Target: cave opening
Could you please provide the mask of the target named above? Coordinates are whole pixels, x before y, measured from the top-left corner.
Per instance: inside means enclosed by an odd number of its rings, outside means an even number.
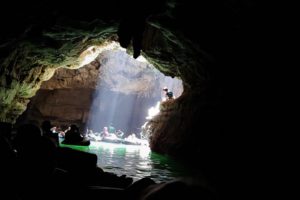
[[[82,129],[88,128],[97,131],[112,122],[116,128],[126,129],[114,119],[114,115],[120,115],[131,106],[116,106],[114,113],[110,112],[110,106],[105,107],[108,119],[101,124],[97,117],[98,111],[90,112],[91,108],[97,106],[95,101],[101,93],[96,91],[92,83],[97,84],[99,79],[92,79],[98,63],[94,61],[101,50],[93,47],[106,43],[114,35],[119,35],[115,40],[136,56],[141,53],[164,74],[181,78],[184,84],[184,93],[171,105],[163,105],[159,115],[152,120],[152,134],[150,145],[152,151],[173,156],[197,168],[199,173],[221,194],[220,188],[235,188],[240,185],[240,180],[228,185],[228,181],[233,180],[232,175],[243,177],[249,171],[234,162],[243,163],[240,158],[257,158],[247,154],[252,151],[255,142],[248,145],[249,138],[256,138],[254,133],[262,130],[267,112],[266,108],[269,102],[264,99],[273,84],[263,72],[270,72],[269,66],[283,56],[274,57],[273,51],[282,53],[278,47],[279,42],[273,42],[269,36],[278,33],[278,22],[276,13],[277,9],[265,9],[274,5],[265,6],[257,1],[181,1],[177,0],[159,1],[106,1],[74,3],[52,0],[43,0],[38,3],[33,1],[27,1],[17,5],[13,0],[3,6],[0,19],[2,26],[0,36],[0,121],[17,127],[16,121],[26,120],[30,123],[41,125],[40,119],[48,119],[55,124],[82,124]],[[48,80],[56,72],[60,72],[55,84],[47,86],[41,83]],[[134,104],[137,113],[145,112],[141,118],[144,120],[148,110]],[[135,132],[141,124],[134,120],[137,125],[127,125],[128,132]],[[67,68],[77,81],[71,83]],[[118,102],[120,96],[130,96],[119,92],[119,96],[112,102]],[[83,79],[84,74],[80,71],[85,69],[88,79]],[[103,94],[111,95],[117,91],[109,91]],[[12,179],[12,183],[18,183],[18,179]],[[29,189],[35,188],[25,182]],[[55,76],[48,83],[55,82]],[[151,106],[157,105],[155,100]],[[133,121],[129,116],[126,120]],[[266,88],[263,83],[269,83]],[[9,174],[3,169],[3,174]],[[80,182],[74,182],[75,187]],[[219,179],[225,182],[219,183]]]
[[[176,162],[171,157],[164,157],[151,151],[148,144],[149,135],[143,129],[144,125],[156,115],[159,114],[160,102],[167,102],[163,88],[166,87],[173,92],[175,101],[182,94],[183,90],[182,80],[166,76],[148,62],[145,58],[141,56],[136,59],[132,58],[123,48],[114,46],[114,48],[106,48],[100,51],[95,47],[91,47],[82,53],[80,58],[81,62],[80,67],[74,69],[62,68],[57,69],[52,77],[43,83],[38,91],[28,104],[27,109],[17,120],[17,126],[26,123],[41,125],[44,120],[51,120],[52,126],[57,127],[56,131],[65,131],[71,124],[75,124],[80,128],[80,132],[91,141],[91,145],[87,147],[81,146],[60,144],[61,147],[68,147],[82,151],[96,154],[98,158],[96,164],[106,171],[121,175],[125,174],[137,180],[144,177],[151,177],[158,182],[163,181],[170,180],[182,173],[181,164]],[[137,138],[142,139],[147,142],[142,145],[132,145],[109,143],[98,141],[96,136],[100,135],[104,127],[114,126],[115,130],[121,130],[124,134],[121,139],[129,138],[130,135],[135,134]],[[59,141],[63,141],[62,137]]]
[[[56,70],[52,78],[42,84],[40,89],[36,94],[28,105],[27,110],[17,119],[17,124],[28,123],[40,124],[45,120],[51,121],[53,126],[59,127],[60,130],[64,130],[72,124],[76,124],[80,129],[81,133],[84,135],[90,131],[97,134],[101,132],[104,127],[113,126],[116,130],[120,130],[124,133],[124,137],[134,134],[139,138],[149,138],[143,134],[142,126],[149,120],[159,112],[159,103],[166,100],[163,88],[166,87],[171,91],[176,99],[184,92],[181,79],[166,76],[152,65],[142,55],[135,59],[127,53],[125,50],[113,42],[104,47],[98,48],[93,46],[82,52],[79,58],[80,62],[79,67],[74,69],[60,68]]]

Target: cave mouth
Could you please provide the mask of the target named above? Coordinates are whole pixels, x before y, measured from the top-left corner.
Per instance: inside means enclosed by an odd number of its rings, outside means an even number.
[[[32,99],[27,109],[23,115],[19,117],[18,122],[31,122],[42,124],[41,120],[50,120],[52,125],[65,129],[71,124],[75,124],[80,127],[83,134],[90,130],[97,133],[101,132],[103,128],[112,125],[117,130],[121,130],[127,136],[134,133],[141,138],[142,125],[153,116],[158,113],[158,105],[164,97],[163,87],[168,87],[173,93],[175,98],[179,97],[183,91],[182,80],[166,76],[149,63],[142,55],[134,59],[122,48],[114,43],[102,48],[90,47],[80,55],[79,59],[80,63],[79,67],[74,69],[58,68],[52,78],[42,84],[40,89]]]

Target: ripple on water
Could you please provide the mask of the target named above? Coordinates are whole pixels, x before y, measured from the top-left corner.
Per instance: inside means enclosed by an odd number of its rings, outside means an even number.
[[[135,180],[146,177],[152,178],[155,182],[160,182],[172,180],[173,178],[187,174],[183,167],[181,165],[170,158],[156,153],[152,153],[148,147],[142,146],[144,147],[139,146],[118,144],[114,144],[101,142],[92,142],[89,147],[84,147],[69,145],[60,145],[63,146],[67,146],[79,150],[96,154],[98,158],[97,162],[98,166],[104,169],[104,171],[111,172],[120,175],[124,174],[131,177]]]

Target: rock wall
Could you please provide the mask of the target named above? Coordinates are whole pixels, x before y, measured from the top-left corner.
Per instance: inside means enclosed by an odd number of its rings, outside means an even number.
[[[60,126],[67,126],[71,124],[75,124],[80,125],[85,124],[89,114],[90,108],[93,92],[93,90],[83,89],[62,89],[48,90],[40,89],[37,94],[32,100],[29,105],[25,113],[18,119],[18,123],[25,123],[25,122],[37,124],[42,124],[42,120],[50,120],[54,124]]]
[[[62,67],[71,68],[79,68],[83,62],[82,52],[94,45],[100,46],[109,41],[116,40],[136,57],[141,53],[157,68],[167,75],[180,77],[184,84],[184,91],[181,98],[162,106],[162,112],[153,123],[151,146],[155,150],[175,155],[191,155],[204,163],[208,163],[207,168],[219,165],[213,161],[224,149],[224,144],[218,146],[220,138],[225,134],[230,134],[234,128],[232,121],[241,126],[242,122],[241,111],[249,111],[248,105],[240,103],[245,99],[249,98],[250,87],[246,88],[241,85],[250,86],[254,78],[249,78],[251,72],[260,72],[269,61],[263,63],[259,61],[270,49],[265,41],[270,37],[265,31],[269,20],[263,17],[264,11],[256,1],[226,1],[204,0],[199,2],[170,0],[164,1],[148,1],[144,4],[128,1],[115,1],[101,2],[99,7],[89,3],[74,4],[64,3],[54,0],[44,4],[40,3],[34,6],[24,3],[18,8],[13,4],[0,15],[1,24],[0,51],[0,98],[0,120],[12,122],[25,110],[30,97],[34,96],[43,81],[48,80],[53,74],[55,69]],[[241,130],[246,131],[245,125]],[[229,129],[227,124],[232,124]],[[119,38],[114,37],[117,33]]]
[[[82,67],[95,59],[100,52],[106,49],[108,44],[115,40],[114,33],[116,33],[117,25],[114,21],[108,24],[100,20],[90,21],[83,21],[78,23],[70,18],[68,20],[61,16],[53,16],[53,21],[49,24],[45,23],[43,17],[38,24],[30,24],[16,37],[9,35],[2,37],[1,44],[1,52],[0,63],[1,67],[0,74],[0,107],[2,111],[0,117],[0,121],[14,122],[25,110],[30,98],[34,96],[41,85],[43,81],[49,80],[53,75],[56,69],[61,68],[67,68],[74,69]]]
[[[99,79],[99,75],[100,63],[97,61],[93,61],[92,63],[81,68],[77,69],[69,69],[61,68],[56,70],[53,76],[50,80],[43,82],[40,89],[32,99],[25,113],[18,118],[18,123],[33,122],[37,124],[41,124],[43,120],[51,120],[53,124],[58,125],[67,126],[71,124],[84,125],[88,118],[93,98],[95,88]]]

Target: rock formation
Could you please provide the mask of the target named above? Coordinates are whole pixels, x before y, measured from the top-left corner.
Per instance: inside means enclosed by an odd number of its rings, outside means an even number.
[[[260,33],[264,26],[254,1],[211,1],[189,2],[173,0],[163,1],[146,1],[142,3],[138,1],[129,2],[125,1],[99,2],[98,6],[90,2],[82,2],[77,5],[55,1],[42,1],[36,4],[25,2],[17,8],[11,4],[6,5],[5,12],[1,13],[0,18],[2,24],[0,42],[0,95],[1,121],[14,122],[25,110],[30,98],[34,96],[40,88],[42,82],[51,78],[55,72],[61,68],[77,69],[90,62],[113,41],[117,41],[136,57],[141,54],[160,71],[169,76],[178,77],[183,81],[184,89],[183,95],[174,101],[166,103],[161,106],[161,113],[153,119],[151,131],[151,146],[153,150],[178,156],[187,155],[195,157],[203,163],[208,163],[205,169],[213,169],[217,164],[215,160],[220,152],[224,151],[223,146],[220,142],[223,135],[233,131],[227,125],[233,122],[228,115],[238,116],[239,110],[237,106],[241,102],[235,97],[238,92],[248,90],[240,86],[246,82],[247,73],[253,69],[263,51],[259,44]],[[69,84],[65,79],[62,84]]]

